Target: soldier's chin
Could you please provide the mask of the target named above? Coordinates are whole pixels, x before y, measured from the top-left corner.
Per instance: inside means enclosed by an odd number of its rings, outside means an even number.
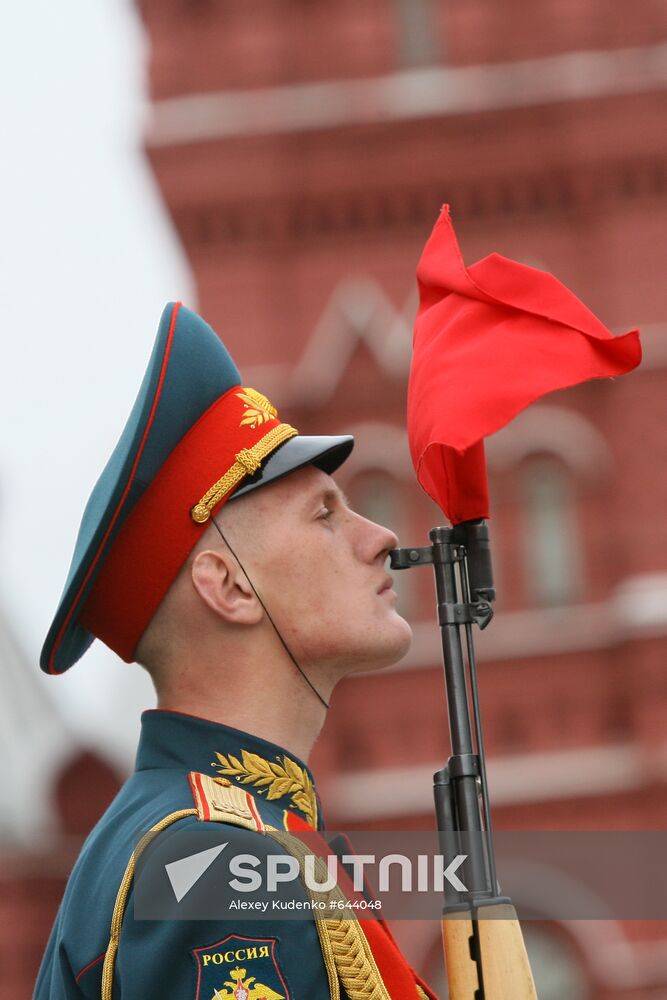
[[[367,671],[380,670],[399,662],[408,653],[412,640],[412,630],[408,622],[399,615],[395,614],[391,627],[387,629],[382,638],[376,645],[365,663],[360,663],[355,670],[359,671]]]
[[[398,662],[405,657],[409,650],[412,642],[413,634],[412,629],[407,620],[396,614],[399,635],[397,639],[395,655],[391,662],[392,664]]]

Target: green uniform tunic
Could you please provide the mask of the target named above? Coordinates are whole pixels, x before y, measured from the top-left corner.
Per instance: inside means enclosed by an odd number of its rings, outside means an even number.
[[[144,713],[135,770],[87,839],[71,874],[38,976],[34,1000],[75,1000],[100,998],[103,963],[109,939],[112,913],[118,890],[138,836],[174,811],[193,808],[193,796],[188,776],[193,771],[211,775],[230,774],[231,781],[252,792],[262,822],[284,831],[286,810],[321,829],[322,821],[311,775],[306,766],[274,744],[220,724],[174,712],[157,710]],[[114,971],[113,1000],[172,1000],[215,1000],[216,995],[244,1000],[330,997],[329,983],[314,919],[164,920],[135,920],[132,889],[128,898]],[[228,828],[235,845],[261,857],[267,853],[266,839],[254,831]],[[274,786],[271,794],[289,787],[286,793],[268,800],[266,783],[260,783],[268,762],[292,778]],[[178,820],[171,830],[220,825],[202,823],[195,815]],[[279,853],[278,845],[267,848]]]

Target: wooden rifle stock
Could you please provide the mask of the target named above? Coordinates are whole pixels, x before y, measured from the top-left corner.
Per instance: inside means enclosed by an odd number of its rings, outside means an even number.
[[[452,754],[445,767],[434,776],[435,805],[441,852],[446,858],[463,854],[462,878],[465,882],[465,892],[446,886],[442,925],[443,942],[450,1000],[536,1000],[537,996],[519,922],[510,899],[500,895],[497,881],[472,632],[473,623],[484,629],[493,616],[491,603],[495,598],[491,566],[488,527],[482,520],[430,531],[430,547],[398,549],[391,553],[391,568],[404,569],[427,564],[434,565],[438,619],[441,630],[446,693]],[[462,654],[461,629],[465,629],[467,658]]]
[[[508,904],[497,904],[481,908],[476,911],[477,919],[473,920],[470,910],[453,917],[444,917],[442,923],[443,942],[450,1000],[528,1000],[534,1000],[537,996],[519,922],[513,907]]]

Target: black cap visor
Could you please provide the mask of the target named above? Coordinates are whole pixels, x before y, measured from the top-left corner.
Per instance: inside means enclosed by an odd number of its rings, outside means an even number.
[[[272,454],[257,473],[245,480],[243,484],[230,498],[230,502],[236,498],[275,481],[290,473],[308,465],[313,465],[330,475],[348,458],[354,443],[353,436],[303,436],[299,435],[289,439]]]

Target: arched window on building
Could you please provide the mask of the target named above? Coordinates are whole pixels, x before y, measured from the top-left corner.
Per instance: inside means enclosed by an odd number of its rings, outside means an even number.
[[[434,0],[393,0],[395,13],[395,21],[397,29],[396,36],[398,47],[398,62],[401,67],[412,67],[438,64],[441,56]]]
[[[529,457],[520,468],[521,518],[521,533],[526,595],[538,604],[550,606],[570,603],[580,597],[582,574],[582,549],[576,507],[575,483],[571,472],[565,464],[553,456],[544,454]]]

